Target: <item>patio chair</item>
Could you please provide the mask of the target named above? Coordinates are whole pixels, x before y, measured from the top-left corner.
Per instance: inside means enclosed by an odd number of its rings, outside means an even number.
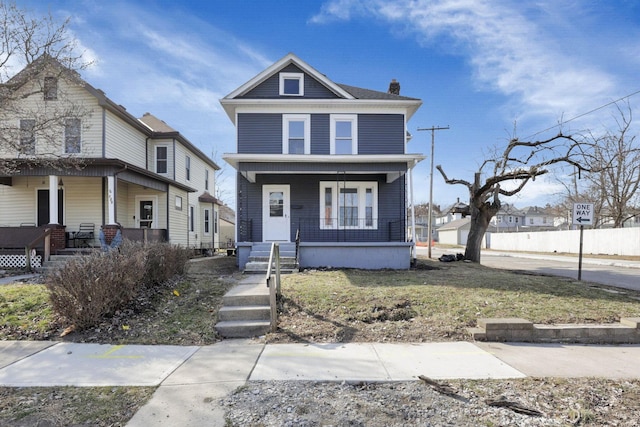
[[[89,242],[94,240],[95,224],[91,223],[81,223],[79,227],[79,231],[75,233],[74,238],[77,247],[91,247]]]

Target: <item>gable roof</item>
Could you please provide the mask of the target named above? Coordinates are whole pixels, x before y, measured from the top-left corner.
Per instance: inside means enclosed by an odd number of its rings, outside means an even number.
[[[290,105],[294,103],[301,103],[308,107],[317,104],[335,104],[352,103],[358,105],[379,107],[383,102],[385,106],[405,109],[407,121],[423,103],[420,99],[414,98],[342,84],[335,83],[324,74],[318,71],[293,53],[290,53],[270,66],[250,80],[220,100],[220,102],[231,121],[235,124],[236,118],[236,108],[240,106],[253,106],[258,103],[262,106],[277,106]],[[242,99],[243,96],[291,64],[294,65],[336,95],[335,99],[304,98]]]

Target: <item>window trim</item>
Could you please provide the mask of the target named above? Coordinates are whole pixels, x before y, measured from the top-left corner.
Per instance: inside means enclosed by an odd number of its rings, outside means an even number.
[[[64,133],[64,154],[82,154],[82,123],[81,119],[77,118],[65,118]],[[78,137],[77,146],[77,151],[69,151],[68,147],[68,136],[67,132],[70,127],[68,122],[73,121],[77,123],[77,128],[78,132],[77,139]]]
[[[320,209],[320,219],[319,228],[325,230],[347,229],[360,230],[378,230],[378,181],[321,181],[319,189]],[[371,225],[361,225],[359,220],[357,226],[345,226],[339,224],[339,190],[344,188],[356,188],[358,197],[358,220],[366,218],[367,200],[366,202],[367,189],[371,189],[372,195],[372,206]],[[330,219],[326,215],[325,192],[327,188],[331,188],[331,205],[332,211]]]
[[[21,155],[25,155],[32,156],[36,154],[36,148],[37,140],[35,132],[36,123],[36,119],[20,119],[19,127],[20,125],[19,144],[18,153]],[[26,123],[30,123],[30,129],[27,129]],[[29,132],[28,141],[26,137],[27,132]],[[30,149],[25,151],[25,147]]]
[[[310,149],[311,145],[310,141],[311,137],[311,129],[310,131],[311,118],[310,114],[283,114],[282,119],[282,131],[283,135],[282,148],[282,154],[289,154],[289,129],[290,131],[289,123],[295,121],[302,121],[304,124],[304,154],[310,154]]]
[[[358,154],[358,142],[357,138],[358,132],[358,118],[357,114],[330,114],[330,155],[336,155],[336,123],[339,122],[350,121],[352,124],[352,133],[351,137],[352,140],[351,155],[355,155]]]
[[[304,73],[282,72],[279,75],[279,96],[304,96]],[[298,80],[299,84],[299,89],[297,93],[285,93],[285,84],[286,80]]]
[[[175,209],[178,210],[182,211],[182,197],[177,195],[175,197]]]
[[[206,235],[210,235],[211,233],[211,209],[207,208],[206,207],[203,211],[203,234]]]
[[[155,172],[159,174],[167,174],[168,172],[168,167],[169,147],[166,145],[156,145],[155,148]],[[158,169],[160,158],[158,155],[158,152],[160,148],[164,148],[166,152],[166,156],[163,160],[165,164],[165,172],[159,172],[159,167]]]

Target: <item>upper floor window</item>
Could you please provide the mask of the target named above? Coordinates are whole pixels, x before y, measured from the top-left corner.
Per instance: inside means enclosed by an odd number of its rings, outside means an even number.
[[[347,154],[357,154],[357,115],[331,115],[330,142],[330,154],[342,155]]]
[[[81,153],[81,120],[76,118],[65,119],[65,153],[70,154],[74,154]]]
[[[168,169],[168,157],[167,159],[168,152],[168,148],[165,146],[156,146],[156,173],[163,174],[167,173]]]
[[[283,117],[283,154],[310,154],[310,116],[301,114],[285,114]]]
[[[286,96],[304,96],[304,73],[279,73],[279,94]]]
[[[58,100],[58,81],[57,77],[49,77],[44,77],[44,100]]]
[[[189,181],[190,181],[191,171],[191,158],[188,156],[186,156],[185,159],[185,172],[186,180]]]
[[[205,190],[209,191],[209,170],[207,169],[205,169]]]
[[[33,155],[35,154],[35,119],[21,119],[20,122],[20,154]]]

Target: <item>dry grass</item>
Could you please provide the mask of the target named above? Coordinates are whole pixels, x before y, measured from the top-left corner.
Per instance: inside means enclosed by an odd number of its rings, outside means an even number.
[[[469,339],[466,327],[475,326],[478,318],[517,317],[544,324],[565,323],[613,323],[624,317],[640,317],[640,295],[632,291],[612,291],[608,287],[556,277],[516,273],[463,262],[443,263],[420,258],[417,269],[409,271],[311,270],[284,277],[282,287],[284,302],[278,333],[269,335],[271,342],[304,341],[328,342],[369,341],[389,342],[393,341],[414,342]]]

